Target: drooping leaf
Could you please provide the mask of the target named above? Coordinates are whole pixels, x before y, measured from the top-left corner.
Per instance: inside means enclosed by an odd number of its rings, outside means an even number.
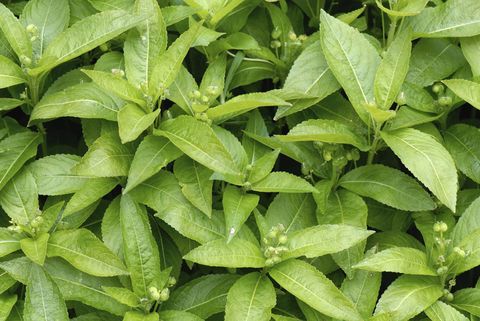
[[[400,159],[405,166],[444,204],[455,212],[456,197],[458,185],[458,181],[455,165],[451,156],[443,146],[431,136],[414,129],[409,128],[388,132],[382,132],[381,135],[387,144]]]
[[[368,166],[359,167],[349,172],[340,179],[339,184],[343,187],[362,196],[370,197],[379,202],[401,210],[414,211],[431,210],[435,208],[435,204],[431,198],[415,180],[398,170],[382,165],[366,165]]]

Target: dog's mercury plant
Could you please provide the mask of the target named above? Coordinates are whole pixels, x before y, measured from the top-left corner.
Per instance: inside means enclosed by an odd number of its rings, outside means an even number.
[[[406,321],[480,321],[480,121],[480,0],[43,0],[3,0],[0,7],[0,321]]]

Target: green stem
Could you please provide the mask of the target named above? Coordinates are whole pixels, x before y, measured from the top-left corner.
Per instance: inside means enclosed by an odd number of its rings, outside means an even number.
[[[30,102],[32,109],[39,103],[40,97],[40,92],[42,85],[43,80],[43,76],[41,75],[39,76],[33,76],[29,77],[28,85],[30,97]],[[47,156],[47,149],[46,132],[45,128],[41,122],[36,125],[38,130],[42,136],[42,142],[41,147],[43,156]]]
[[[389,47],[393,40],[394,39],[397,26],[397,18],[395,17],[390,17],[392,21],[391,22],[388,34],[387,43],[387,47]]]
[[[370,150],[369,151],[367,159],[367,165],[371,165],[373,163],[374,157],[377,151],[378,145],[378,144],[380,141],[380,136],[378,130],[375,134],[373,142]]]

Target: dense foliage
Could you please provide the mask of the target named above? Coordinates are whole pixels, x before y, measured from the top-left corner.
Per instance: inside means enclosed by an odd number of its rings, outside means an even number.
[[[476,0],[155,0],[3,0],[0,11],[0,321],[160,321],[294,321],[405,321],[480,321],[480,186],[480,137],[478,112],[480,101],[480,1]]]

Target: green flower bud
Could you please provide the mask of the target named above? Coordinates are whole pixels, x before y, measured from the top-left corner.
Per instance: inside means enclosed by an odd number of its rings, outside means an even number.
[[[174,286],[177,282],[176,278],[172,276],[170,276],[168,280],[168,286],[170,287]]]
[[[218,86],[210,85],[209,87],[208,85],[206,92],[207,90],[207,94],[213,96],[218,94],[219,88]]]
[[[108,43],[104,43],[100,45],[99,48],[102,52],[107,52],[109,50],[109,46]]]
[[[432,90],[435,94],[442,94],[445,90],[445,89],[444,85],[440,83],[437,83],[433,85]]]
[[[434,232],[438,232],[437,233],[441,231],[441,222],[436,222],[435,224],[434,222],[433,228]]]
[[[269,246],[269,248],[268,246],[264,252],[264,256],[268,258],[272,256],[275,252],[275,248],[271,246]]]
[[[26,31],[30,34],[38,34],[38,30],[37,26],[33,24],[29,24],[28,26],[27,24]]]
[[[268,238],[272,239],[276,239],[278,236],[278,230],[273,228],[272,228],[267,235]]]
[[[397,104],[400,106],[406,105],[407,102],[405,93],[403,91],[399,93],[396,100]]]
[[[160,293],[156,287],[150,287],[148,290],[148,294],[151,300],[158,301],[160,298]]]
[[[439,97],[438,102],[439,105],[443,107],[450,107],[452,105],[453,101],[452,97],[448,96],[441,96],[443,97]]]
[[[159,301],[164,302],[168,300],[169,299],[170,291],[168,288],[163,288],[165,289],[162,289],[159,295]]]
[[[453,250],[456,254],[462,258],[464,258],[466,255],[465,251],[458,247],[454,247]]]
[[[448,293],[446,296],[446,300],[449,302],[452,302],[454,299],[454,295],[452,293]]]
[[[281,36],[282,32],[277,26],[272,32],[271,34],[271,38],[276,40],[277,39]]]
[[[31,65],[32,61],[30,58],[24,55],[20,56],[20,61],[23,65],[27,66],[27,67]]]
[[[443,275],[447,273],[448,272],[448,268],[445,266],[441,266],[443,267],[439,267],[437,270],[437,274],[439,275]]]
[[[201,97],[201,102],[205,104],[207,104],[209,102],[209,98],[208,97],[204,95],[204,96]]]
[[[303,34],[299,36],[298,35],[298,40],[300,40],[302,42],[306,41],[308,38],[308,36],[304,34]]]
[[[203,96],[202,95],[200,91],[196,90],[192,92],[192,94],[194,98],[199,99]]]
[[[276,256],[272,257],[272,260],[274,264],[277,264],[281,262],[282,260],[279,256]]]
[[[272,267],[275,263],[275,262],[272,258],[268,258],[265,262],[265,266],[270,267]]]
[[[331,161],[333,157],[332,156],[331,152],[329,151],[325,151],[324,149],[323,156],[324,160],[328,162],[329,161]]]
[[[448,225],[444,222],[440,222],[440,232],[447,232],[448,228]]]
[[[244,183],[243,184],[243,188],[247,191],[251,190],[252,186],[252,184],[248,181]]]
[[[297,40],[297,34],[296,36],[295,32],[291,31],[288,33],[288,36],[289,40],[293,41]]]
[[[288,240],[288,239],[287,235],[283,234],[279,236],[278,239],[278,243],[281,244],[286,244]]]
[[[277,40],[273,40],[272,42],[271,40],[270,46],[272,49],[276,49],[281,47],[282,46],[281,42]]]
[[[32,36],[30,39],[31,42],[33,42],[37,40],[39,38],[36,36]]]
[[[278,248],[276,249],[279,254],[284,254],[282,253],[288,252],[289,248],[288,250],[288,247],[284,246],[278,246],[280,247],[276,247]]]
[[[125,76],[125,72],[122,69],[114,68],[115,69],[111,69],[111,73],[115,76],[122,78]]]

